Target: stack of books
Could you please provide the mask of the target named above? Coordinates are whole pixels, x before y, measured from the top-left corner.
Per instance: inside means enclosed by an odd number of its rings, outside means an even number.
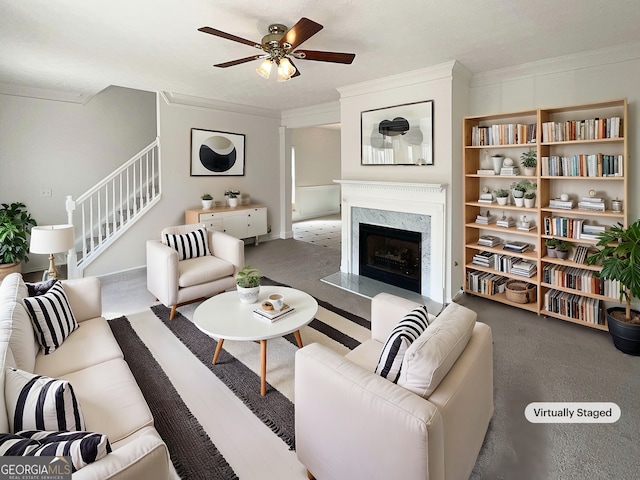
[[[490,252],[486,251],[482,251],[475,254],[472,260],[472,263],[478,265],[489,268],[495,268],[495,253]]]
[[[566,200],[566,201],[558,199],[551,199],[549,203],[549,207],[551,208],[564,209],[573,209],[575,205],[575,204],[574,200]]]
[[[502,167],[500,171],[500,175],[503,176],[515,176],[519,175],[519,167],[515,166],[509,166],[507,167]]]
[[[605,204],[603,198],[591,197],[583,197],[578,203],[578,209],[583,210],[591,211],[604,212],[605,210]]]
[[[579,238],[581,239],[598,240],[600,233],[605,232],[605,226],[593,225],[583,224],[582,227]]]
[[[484,225],[488,225],[494,221],[496,216],[490,215],[488,211],[486,214],[481,214],[483,213],[478,214],[476,218],[476,223],[482,224]]]
[[[481,193],[479,198],[478,201],[480,203],[488,203],[490,204],[495,202],[495,199],[493,198],[493,194],[489,193]]]
[[[507,241],[503,248],[504,250],[513,252],[522,253],[529,249],[529,244],[519,241]]]
[[[502,219],[497,221],[496,224],[497,226],[502,227],[508,228],[513,226],[516,223],[510,218],[506,218],[508,219]]]
[[[520,260],[516,262],[511,266],[511,272],[512,274],[529,278],[533,276],[537,273],[537,269],[536,264],[524,260]]]
[[[526,231],[531,231],[536,229],[536,227],[534,223],[530,221],[528,226],[526,226],[521,223],[518,224],[517,229],[517,230]]]
[[[492,169],[478,169],[477,171],[477,175],[495,175],[495,171]]]
[[[273,322],[294,311],[294,307],[292,307],[287,304],[283,304],[283,307],[279,310],[265,310],[261,308],[258,308],[253,311],[255,317],[268,321]]]
[[[501,238],[493,235],[481,235],[478,240],[478,245],[490,247],[494,247],[502,243],[503,241]]]

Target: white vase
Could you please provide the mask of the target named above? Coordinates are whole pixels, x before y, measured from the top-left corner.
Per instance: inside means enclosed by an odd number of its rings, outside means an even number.
[[[497,175],[499,175],[503,164],[504,157],[500,156],[492,156],[491,159],[492,159],[494,172]]]
[[[201,200],[203,209],[208,210],[212,208],[213,200]]]
[[[536,167],[524,167],[524,175],[527,176],[535,176],[536,174]]]
[[[496,197],[497,203],[500,205],[506,205],[507,203],[508,197]]]
[[[530,208],[534,208],[535,206],[535,198],[530,199],[526,198],[524,198],[524,203],[525,207]]]
[[[518,207],[523,207],[524,205],[524,198],[522,197],[514,197],[515,206]]]
[[[238,198],[233,198],[229,197],[228,199],[229,203],[229,206],[233,208],[238,206]]]
[[[241,303],[249,304],[256,303],[259,297],[260,286],[254,287],[242,287],[237,284],[237,289],[239,297]]]

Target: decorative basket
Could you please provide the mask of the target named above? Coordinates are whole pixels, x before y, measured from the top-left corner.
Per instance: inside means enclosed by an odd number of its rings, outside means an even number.
[[[507,299],[515,303],[519,303],[524,304],[534,302],[536,301],[536,286],[529,283],[517,280],[509,280],[505,286],[505,290]]]

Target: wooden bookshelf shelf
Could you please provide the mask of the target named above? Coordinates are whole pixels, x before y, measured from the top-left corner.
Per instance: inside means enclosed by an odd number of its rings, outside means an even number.
[[[627,226],[628,170],[627,100],[621,99],[606,102],[469,117],[463,120],[463,217],[465,278],[477,281],[490,275],[501,275],[510,279],[514,278],[536,286],[537,302],[526,304],[511,303],[503,293],[488,295],[472,290],[473,282],[465,282],[465,292],[539,314],[606,331],[608,326],[546,310],[545,295],[551,300],[556,295],[570,296],[574,300],[582,298],[592,309],[590,316],[605,309],[604,303],[618,303],[617,299],[545,283],[542,276],[546,266],[556,266],[595,272],[601,267],[574,262],[572,256],[579,247],[594,247],[598,240],[550,235],[545,231],[572,231],[565,228],[567,222],[575,229],[591,226],[610,226],[617,223]],[[515,206],[511,194],[508,206],[478,202],[481,193],[498,189],[510,190],[512,184],[526,179],[536,184],[536,207],[528,208]],[[529,278],[501,272],[472,263],[474,255],[483,252],[508,255],[535,263],[537,273]],[[495,175],[477,174],[478,170],[489,170],[493,168],[488,156],[500,154],[509,159],[525,173],[519,157],[530,150],[537,151],[536,175]],[[501,244],[490,247],[478,243],[480,237],[498,236],[504,241],[529,243],[530,247],[525,253],[504,251]],[[566,260],[548,257],[545,239],[557,238],[572,244],[570,259]],[[475,222],[476,215],[488,212],[498,218],[504,215],[516,223],[511,228],[500,227],[494,222],[488,225]],[[604,198],[605,211],[578,209],[578,202],[595,195],[590,191],[596,191],[596,197]],[[573,209],[550,208],[551,200],[559,199],[563,193],[576,202]],[[536,226],[528,232],[515,228],[524,217]],[[623,200],[623,211],[613,211],[610,202],[614,199]],[[547,175],[550,173],[569,173],[565,175]],[[498,143],[489,145],[479,143]]]

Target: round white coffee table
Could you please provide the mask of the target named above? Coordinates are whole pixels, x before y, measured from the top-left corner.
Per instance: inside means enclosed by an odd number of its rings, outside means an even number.
[[[205,301],[195,310],[193,319],[194,323],[202,332],[218,341],[212,363],[216,363],[222,347],[224,340],[251,341],[259,342],[261,346],[261,396],[266,395],[266,343],[268,339],[280,337],[293,332],[299,348],[303,347],[299,329],[312,321],[317,311],[318,306],[316,300],[306,293],[292,288],[271,286],[261,286],[258,302],[251,304],[245,304],[240,302],[237,291],[230,291],[219,294]],[[272,293],[282,293],[285,303],[293,307],[293,311],[272,322],[268,320],[257,318],[253,312],[260,307],[262,302]]]

